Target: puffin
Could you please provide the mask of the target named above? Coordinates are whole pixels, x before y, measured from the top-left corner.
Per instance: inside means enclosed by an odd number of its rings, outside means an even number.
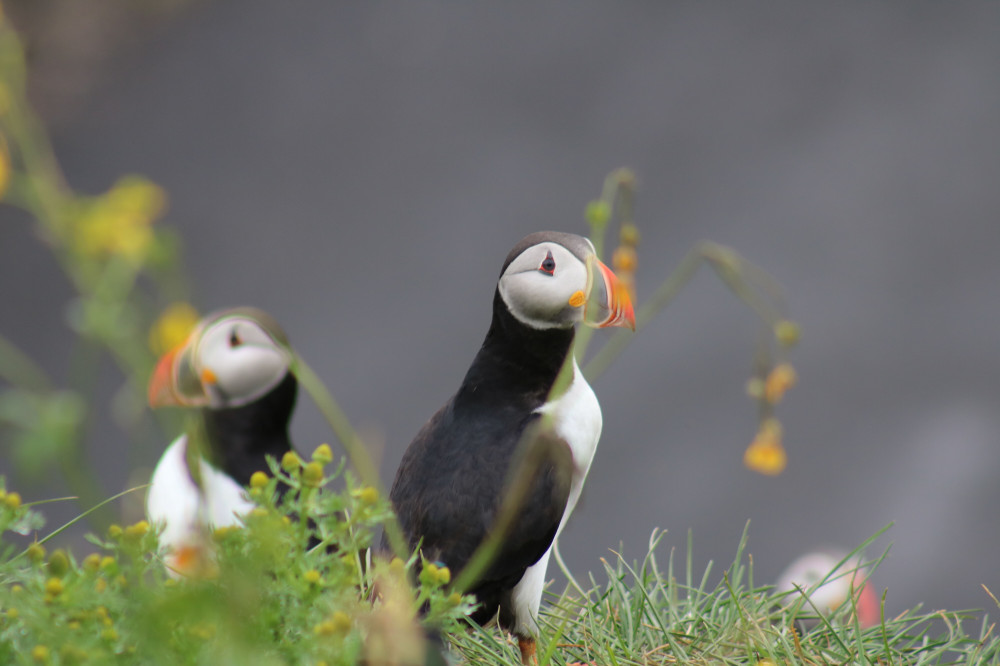
[[[810,600],[803,606],[803,612],[808,615],[817,611],[827,616],[831,615],[848,602],[853,590],[855,597],[854,606],[859,624],[864,629],[880,623],[880,611],[879,600],[866,579],[868,572],[857,557],[847,557],[846,552],[835,550],[821,550],[805,554],[793,561],[779,576],[776,585],[776,592],[796,593],[788,598],[791,602],[800,592]],[[808,629],[819,624],[815,621],[802,621],[803,626]],[[843,566],[836,566],[843,561]]]
[[[513,247],[503,264],[493,298],[492,319],[487,335],[456,393],[427,422],[406,449],[390,489],[390,499],[411,550],[419,546],[423,558],[460,572],[494,527],[507,492],[519,481],[526,490],[492,563],[468,591],[480,602],[470,619],[481,625],[498,616],[499,625],[517,638],[523,664],[534,659],[538,612],[552,545],[576,505],[599,441],[603,421],[599,402],[573,358],[571,379],[558,395],[553,395],[554,383],[573,347],[576,324],[635,328],[635,317],[628,291],[609,267],[600,261],[590,240],[575,234],[549,231],[528,234]]]
[[[267,455],[279,460],[293,449],[288,430],[297,395],[297,381],[290,370],[292,354],[286,334],[270,315],[253,307],[239,307],[215,312],[202,319],[183,344],[161,357],[149,383],[148,397],[151,408],[174,406],[197,409],[199,416],[194,426],[170,444],[155,467],[147,496],[146,509],[150,523],[161,526],[160,542],[169,575],[177,577],[195,573],[204,563],[205,534],[215,528],[239,525],[242,516],[255,507],[244,492],[254,471],[268,471]]]

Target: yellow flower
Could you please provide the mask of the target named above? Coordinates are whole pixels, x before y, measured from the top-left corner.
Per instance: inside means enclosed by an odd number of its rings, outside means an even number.
[[[318,584],[321,580],[321,574],[316,570],[312,569],[305,572],[303,575],[304,580],[308,583],[312,585]]]
[[[154,323],[149,332],[149,348],[158,356],[170,351],[183,343],[199,321],[199,316],[197,310],[186,302],[177,302],[168,306],[160,315]]]
[[[744,464],[750,469],[766,475],[778,475],[784,470],[787,464],[787,456],[781,442],[782,434],[781,424],[775,419],[771,418],[763,421],[755,438],[746,451],[744,457]]]
[[[150,227],[151,223],[162,214],[166,204],[166,196],[162,189],[147,179],[137,176],[128,176],[121,179],[105,194],[93,200],[83,213],[76,228],[76,247],[81,253],[93,256],[118,255],[139,264],[144,259],[153,239],[153,233]]]
[[[797,374],[792,365],[784,362],[774,367],[768,376],[765,381],[764,394],[767,401],[771,404],[776,404],[781,401],[786,391],[793,387],[797,381]]]

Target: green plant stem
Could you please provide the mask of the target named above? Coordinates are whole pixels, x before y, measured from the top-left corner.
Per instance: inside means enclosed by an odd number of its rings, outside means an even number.
[[[311,397],[340,441],[349,459],[363,482],[377,490],[382,497],[386,496],[375,465],[363,441],[327,388],[298,353],[293,352],[292,370],[301,385]],[[395,554],[402,559],[408,559],[409,548],[394,514],[386,522],[384,526],[387,537]]]
[[[780,303],[773,305],[750,287],[748,282],[741,276],[751,265],[755,274],[764,272],[742,259],[732,250],[711,242],[702,242],[684,256],[677,267],[664,281],[651,297],[636,313],[636,333],[642,329],[674,300],[681,290],[693,277],[701,266],[707,263],[731,291],[751,308],[772,330],[775,323],[782,318],[780,294],[774,297]],[[595,380],[611,365],[630,343],[634,337],[630,332],[619,331],[584,365],[584,374],[590,382]]]

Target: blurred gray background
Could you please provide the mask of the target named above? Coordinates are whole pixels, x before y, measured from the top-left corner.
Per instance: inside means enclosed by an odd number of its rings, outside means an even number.
[[[606,428],[581,502],[560,543],[571,568],[581,576],[622,542],[627,557],[642,557],[652,528],[667,528],[664,546],[682,549],[693,529],[695,568],[730,562],[747,519],[758,582],[772,580],[793,557],[821,545],[853,548],[892,520],[896,524],[870,553],[894,544],[874,582],[887,589],[890,613],[923,601],[931,608],[989,608],[981,583],[1000,593],[1000,18],[997,3],[606,3],[473,5],[465,3],[290,3],[218,0],[165,5],[153,13],[106,9],[108,19],[78,9],[37,29],[38,44],[79,44],[38,61],[35,95],[55,134],[57,152],[73,187],[99,193],[125,172],[145,173],[170,192],[168,223],[180,229],[200,310],[250,302],[272,312],[378,450],[386,483],[413,434],[457,387],[488,327],[495,279],[506,252],[522,235],[542,228],[586,232],[582,211],[610,170],[626,164],[640,176],[636,219],[642,233],[638,294],[642,302],[695,243],[705,238],[731,245],[781,280],[805,337],[793,356],[801,381],[780,407],[790,467],[775,480],[744,469],[742,455],[756,428],[755,405],[744,395],[758,323],[706,270],[594,386],[602,403]],[[27,224],[7,210],[0,228],[0,305],[5,333],[56,368],[64,366],[70,338],[62,319],[69,290]],[[127,452],[120,432],[99,423],[91,447],[110,468],[109,488],[125,488],[121,459],[138,459],[149,470],[160,451]],[[302,399],[293,429],[299,448],[305,452],[333,437],[308,399]]]

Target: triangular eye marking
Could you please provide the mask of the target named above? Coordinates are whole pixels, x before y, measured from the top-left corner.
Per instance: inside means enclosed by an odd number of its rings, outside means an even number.
[[[242,344],[242,340],[238,334],[235,328],[230,332],[229,343],[230,347],[236,347]]]
[[[555,261],[551,251],[548,251],[546,257],[541,264],[538,270],[545,273],[549,275],[553,275],[556,267]]]

